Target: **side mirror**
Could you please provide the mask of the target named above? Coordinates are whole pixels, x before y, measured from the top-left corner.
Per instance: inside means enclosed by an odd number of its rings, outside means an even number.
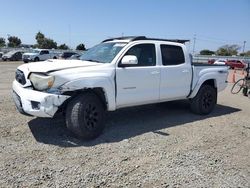
[[[127,55],[123,57],[121,61],[121,65],[124,66],[129,65],[127,66],[132,65],[137,65],[138,64],[138,60],[136,56],[132,55]]]

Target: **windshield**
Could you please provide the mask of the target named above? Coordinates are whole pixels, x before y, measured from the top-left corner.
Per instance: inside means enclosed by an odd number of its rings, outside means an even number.
[[[80,60],[90,61],[104,63],[111,63],[111,62],[120,51],[127,43],[117,43],[113,42],[111,43],[102,43],[91,48],[83,54],[80,58]]]
[[[10,56],[16,53],[16,51],[11,51],[5,54],[6,56]]]
[[[32,50],[31,53],[38,53],[39,55],[40,51],[38,50]]]

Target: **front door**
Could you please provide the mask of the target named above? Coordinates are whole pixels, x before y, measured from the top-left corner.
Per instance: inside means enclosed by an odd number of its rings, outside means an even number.
[[[159,100],[159,95],[160,73],[160,68],[156,65],[156,61],[155,44],[139,44],[132,47],[127,51],[125,55],[135,55],[138,60],[138,64],[133,66],[122,67],[118,66],[116,70],[116,77],[117,95],[116,99],[117,107],[121,107],[137,105],[151,103]]]

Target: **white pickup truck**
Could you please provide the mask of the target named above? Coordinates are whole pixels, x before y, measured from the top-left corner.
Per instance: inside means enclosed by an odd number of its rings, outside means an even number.
[[[221,91],[227,87],[226,81],[228,73],[228,67],[221,65],[217,65],[193,64],[184,44],[186,40],[174,40],[152,39],[141,36],[142,37],[126,37],[110,39],[106,40],[85,52],[80,58],[82,60],[49,60],[45,62],[26,64],[19,66],[16,72],[16,78],[13,82],[13,96],[17,109],[23,114],[41,117],[52,117],[59,111],[63,112],[68,129],[80,137],[87,139],[91,139],[100,135],[104,128],[104,119],[106,111],[113,111],[121,108],[139,105],[184,99],[189,99],[192,112],[203,115],[210,113],[214,108],[217,102],[217,92]]]
[[[33,62],[42,61],[50,59],[57,59],[57,54],[50,50],[46,49],[35,49],[31,52],[25,53],[23,54],[22,58],[24,62],[24,63]]]

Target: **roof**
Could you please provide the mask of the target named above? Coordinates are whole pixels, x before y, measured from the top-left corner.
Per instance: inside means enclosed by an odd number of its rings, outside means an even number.
[[[117,40],[125,40],[129,42],[143,40],[150,40],[165,41],[171,42],[182,43],[182,44],[186,42],[188,42],[191,40],[179,39],[168,39],[152,38],[148,38],[144,36],[126,36],[124,37],[110,38],[103,41],[104,42],[112,41]]]

